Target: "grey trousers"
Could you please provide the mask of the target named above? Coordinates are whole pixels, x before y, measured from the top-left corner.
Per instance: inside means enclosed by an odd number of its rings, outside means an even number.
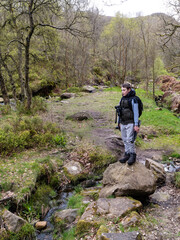
[[[134,139],[134,125],[135,124],[131,123],[126,125],[121,124],[121,135],[125,148],[125,152],[128,153],[134,153],[136,152]]]

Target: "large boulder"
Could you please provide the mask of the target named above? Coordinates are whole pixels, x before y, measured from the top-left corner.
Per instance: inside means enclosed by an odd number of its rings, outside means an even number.
[[[129,196],[141,198],[153,194],[156,189],[156,178],[151,170],[147,169],[142,163],[137,162],[131,166],[129,166],[126,164],[121,164],[120,162],[116,162],[116,163],[109,165],[109,166],[105,171],[103,175],[103,183],[104,187],[102,189],[100,193],[100,197],[107,197],[112,195],[119,196]]]

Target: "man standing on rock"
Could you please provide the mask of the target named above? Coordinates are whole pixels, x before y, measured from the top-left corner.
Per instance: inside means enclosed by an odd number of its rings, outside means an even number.
[[[135,140],[136,136],[139,131],[140,122],[139,119],[139,99],[136,95],[135,91],[131,86],[129,83],[124,83],[122,86],[122,97],[119,104],[119,113],[120,111],[119,117],[119,121],[118,126],[119,124],[119,129],[121,129],[121,135],[125,148],[125,152],[124,157],[119,160],[122,163],[128,162],[128,165],[132,165],[136,161],[136,157]]]

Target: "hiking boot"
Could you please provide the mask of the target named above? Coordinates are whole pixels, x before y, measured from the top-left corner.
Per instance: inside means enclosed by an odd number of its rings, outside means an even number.
[[[121,163],[125,163],[127,160],[128,162],[128,160],[130,156],[130,154],[125,152],[124,157],[118,161]]]
[[[131,164],[135,163],[136,159],[136,153],[130,153],[130,156],[128,160],[128,165],[133,165]]]

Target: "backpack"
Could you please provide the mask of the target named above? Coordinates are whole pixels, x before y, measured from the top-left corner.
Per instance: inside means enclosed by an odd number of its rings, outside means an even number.
[[[142,115],[143,109],[143,104],[141,100],[138,96],[132,96],[134,97],[130,98],[130,103],[131,107],[130,105],[131,109],[132,109],[132,108],[131,100],[134,99],[134,102],[137,103],[138,103],[139,117]]]

